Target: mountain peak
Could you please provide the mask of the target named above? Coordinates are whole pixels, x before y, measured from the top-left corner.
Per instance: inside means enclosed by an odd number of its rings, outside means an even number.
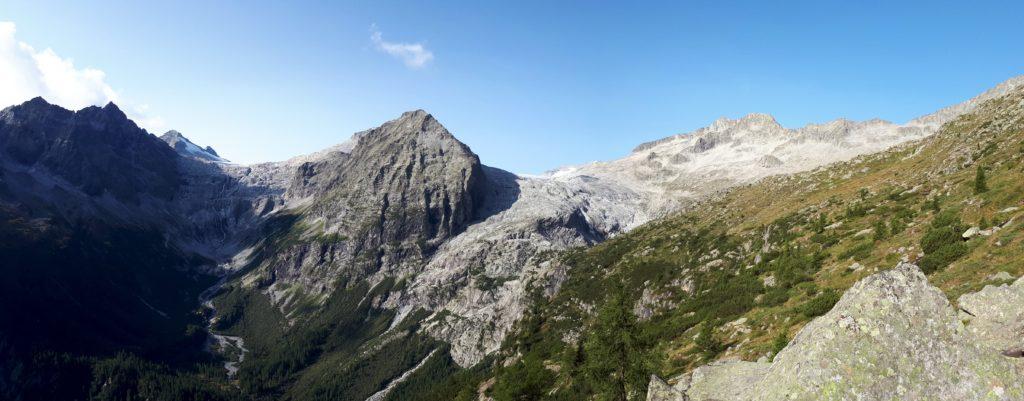
[[[50,103],[45,100],[42,96],[37,96],[23,103],[27,105],[29,104],[40,105],[50,105]]]
[[[750,113],[738,119],[731,119],[724,117],[717,119],[709,126],[703,129],[705,130],[715,132],[735,130],[738,129],[743,130],[782,129],[781,125],[777,122],[773,116],[763,113]]]
[[[179,131],[173,130],[169,130],[159,137],[166,142],[173,140],[180,140],[182,139],[187,140]]]
[[[419,118],[432,117],[429,113],[422,109],[417,109],[404,112],[400,118]]]
[[[429,113],[421,109],[406,112],[396,119],[389,121],[378,127],[367,131],[358,137],[359,142],[370,141],[399,141],[415,137],[428,138],[445,142],[455,142],[461,147],[469,148],[459,141],[437,120]]]
[[[739,121],[744,122],[753,122],[774,123],[778,123],[772,115],[764,113],[758,113],[750,113],[739,119]]]
[[[109,113],[118,113],[123,115],[124,114],[122,110],[113,102],[111,101],[106,104],[103,108],[103,110]]]
[[[440,125],[440,123],[428,112],[422,109],[408,111],[403,113],[399,118],[393,121],[401,124],[408,123],[422,124],[423,128],[430,124],[435,124]]]
[[[174,130],[170,130],[159,137],[159,138],[173,148],[180,155],[207,161],[220,162],[228,162],[228,160],[221,158],[213,148],[208,146],[204,148],[194,143],[178,131]]]

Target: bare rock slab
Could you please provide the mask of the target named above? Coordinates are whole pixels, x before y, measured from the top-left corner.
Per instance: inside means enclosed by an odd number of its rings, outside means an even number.
[[[1011,360],[980,344],[966,329],[941,291],[930,285],[918,266],[900,263],[895,269],[867,277],[854,285],[830,312],[808,324],[778,356],[772,366],[747,399],[782,400],[1024,400],[1024,388]]]

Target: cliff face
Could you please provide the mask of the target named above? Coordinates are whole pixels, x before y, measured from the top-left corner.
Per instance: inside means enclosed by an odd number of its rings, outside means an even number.
[[[181,183],[177,173],[177,155],[159,140],[138,127],[113,104],[102,107],[90,107],[74,112],[49,104],[40,97],[0,111],[0,157],[10,171],[28,174],[45,174],[59,179],[90,196],[99,197],[107,194],[116,200],[136,204],[146,197],[167,201],[173,198]]]
[[[367,236],[362,248],[378,246],[387,242],[412,239],[421,243],[421,252],[429,253],[444,241],[464,229],[475,216],[476,210],[483,200],[485,182],[479,158],[466,146],[453,137],[438,121],[422,110],[404,114],[398,119],[362,134],[348,157],[305,166],[300,171],[323,171],[311,196],[313,200],[307,214],[324,226],[328,233],[344,229],[350,234],[362,229]]]
[[[477,208],[483,201],[485,181],[479,159],[430,115],[422,111],[404,113],[400,118],[360,134],[349,152],[338,152],[296,164],[284,196],[288,201],[286,241],[271,239],[268,243],[276,243],[274,251],[262,263],[266,268],[260,272],[262,283],[275,285],[274,289],[298,285],[306,293],[323,295],[332,289],[340,278],[342,287],[375,275],[377,282],[384,277],[414,273],[440,244],[464,229],[475,218]]]

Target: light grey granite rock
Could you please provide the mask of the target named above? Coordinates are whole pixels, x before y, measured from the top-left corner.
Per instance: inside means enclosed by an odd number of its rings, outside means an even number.
[[[763,379],[755,386],[747,399],[780,400],[1024,400],[1024,386],[1012,363],[998,352],[982,345],[963,325],[941,291],[930,285],[922,272],[912,264],[900,264],[894,269],[867,277],[850,288],[830,312],[812,321],[778,355]]]

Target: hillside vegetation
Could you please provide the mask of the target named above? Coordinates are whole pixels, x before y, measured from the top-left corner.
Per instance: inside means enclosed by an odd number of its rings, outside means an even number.
[[[648,373],[671,376],[720,359],[769,360],[810,320],[829,311],[845,290],[860,279],[904,261],[915,262],[952,301],[987,284],[1005,283],[1024,273],[1024,245],[1021,234],[1024,215],[1024,91],[1017,90],[945,125],[937,135],[881,152],[796,175],[769,178],[707,200],[674,217],[654,222],[594,247],[567,252],[559,261],[569,275],[564,283],[536,280],[535,305],[496,361],[493,373],[462,383],[463,398],[480,391],[499,400],[526,399],[581,399],[593,394],[599,399],[643,399]],[[547,296],[541,288],[562,284],[556,296]]]

